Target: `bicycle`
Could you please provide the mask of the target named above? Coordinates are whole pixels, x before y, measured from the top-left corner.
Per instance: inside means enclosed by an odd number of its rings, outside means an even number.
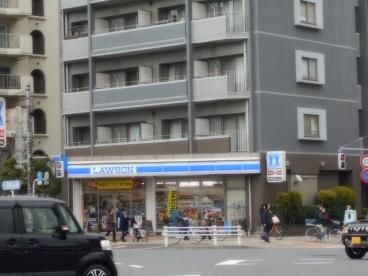
[[[282,240],[284,236],[284,231],[282,226],[280,225],[282,224],[273,224],[273,225],[269,233],[269,237],[272,238],[274,238],[278,240]],[[260,226],[257,232],[256,231],[256,235],[258,239],[262,239],[263,232],[263,225],[260,225]]]
[[[330,228],[321,226],[323,225],[316,225],[312,226],[307,229],[305,234],[305,238],[306,240],[311,242],[315,242],[319,240],[322,241],[324,237],[326,237],[328,242],[335,243],[339,243],[341,240],[342,231],[340,228],[336,227]]]

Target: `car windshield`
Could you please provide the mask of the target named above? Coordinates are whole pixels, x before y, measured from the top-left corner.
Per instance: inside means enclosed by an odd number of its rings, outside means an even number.
[[[67,207],[63,205],[58,205],[58,208],[60,212],[61,218],[63,222],[63,224],[67,226],[69,228],[69,232],[73,233],[77,233],[82,231],[77,221],[68,208],[69,207]]]

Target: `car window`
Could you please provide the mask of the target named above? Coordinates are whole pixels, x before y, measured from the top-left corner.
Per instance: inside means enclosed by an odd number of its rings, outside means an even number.
[[[81,231],[81,230],[75,219],[69,209],[67,208],[63,205],[59,205],[58,207],[60,211],[61,217],[62,220],[64,225],[68,226],[69,230],[69,232],[73,233],[77,233]]]
[[[0,234],[5,233],[14,233],[15,231],[14,220],[13,213],[11,208],[0,208],[0,216],[1,220],[0,225]]]
[[[23,208],[23,215],[24,219],[25,229],[27,233],[52,233],[59,225],[57,216],[53,208]]]

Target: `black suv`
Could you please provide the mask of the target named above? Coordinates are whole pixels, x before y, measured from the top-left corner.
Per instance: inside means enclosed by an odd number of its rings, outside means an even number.
[[[52,275],[103,276],[117,276],[117,272],[113,258],[110,242],[104,236],[84,234],[75,218],[64,202],[60,200],[47,198],[17,197],[0,197],[0,275],[14,276],[19,275],[48,276]]]
[[[344,227],[342,235],[342,241],[345,246],[345,250],[347,255],[352,259],[360,259],[364,257],[368,249],[368,220],[362,220],[354,222],[348,224]]]

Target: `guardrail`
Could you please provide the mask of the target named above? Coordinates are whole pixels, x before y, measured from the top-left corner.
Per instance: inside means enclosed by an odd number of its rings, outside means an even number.
[[[240,246],[242,237],[245,236],[245,233],[240,225],[236,226],[215,226],[203,227],[191,226],[185,227],[179,226],[173,227],[165,226],[163,229],[162,235],[164,238],[164,244],[167,248],[169,244],[169,239],[175,239],[179,240],[184,239],[187,237],[190,239],[192,237],[200,238],[205,237],[211,237],[213,241],[213,245],[217,247],[219,238],[231,237],[237,237],[237,245]]]

